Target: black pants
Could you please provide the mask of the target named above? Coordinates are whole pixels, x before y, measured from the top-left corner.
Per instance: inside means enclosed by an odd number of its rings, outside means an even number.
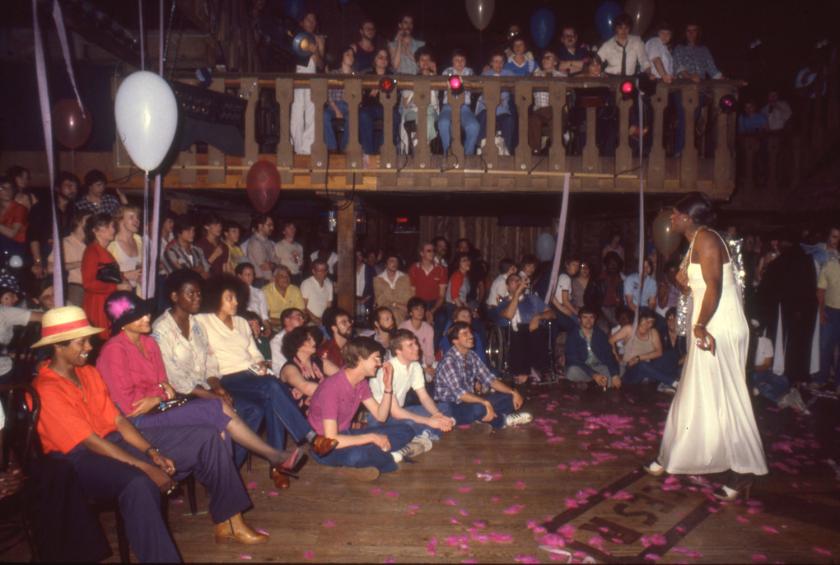
[[[547,370],[549,364],[547,328],[540,327],[535,332],[530,332],[527,325],[522,324],[517,331],[510,331],[509,365],[513,375],[529,374],[532,368],[539,372]]]

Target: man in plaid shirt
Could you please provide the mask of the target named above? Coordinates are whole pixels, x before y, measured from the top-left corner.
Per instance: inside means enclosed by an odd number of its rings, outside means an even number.
[[[436,402],[449,402],[452,406],[452,413],[457,425],[469,424],[478,421],[489,424],[494,429],[530,423],[532,417],[528,412],[518,412],[524,401],[519,392],[509,387],[494,376],[473,350],[474,338],[469,325],[463,322],[455,322],[449,329],[447,336],[452,346],[439,364],[436,371],[435,398]],[[474,392],[476,383],[480,384],[482,389],[489,389],[493,391],[486,394],[478,394]]]

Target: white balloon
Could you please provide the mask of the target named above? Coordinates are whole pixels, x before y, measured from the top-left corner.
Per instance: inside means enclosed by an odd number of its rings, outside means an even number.
[[[9,259],[8,263],[11,268],[15,268],[15,269],[19,268],[23,266],[23,262],[22,258],[18,255],[12,255]]]
[[[147,71],[138,71],[128,76],[120,85],[115,98],[115,115],[117,128],[120,139],[133,162],[147,173],[159,167],[171,147],[176,131],[178,119],[178,110],[176,98],[169,84],[158,75]]]

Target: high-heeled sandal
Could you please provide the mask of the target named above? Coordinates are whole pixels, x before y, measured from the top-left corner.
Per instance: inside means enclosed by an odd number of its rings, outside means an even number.
[[[270,477],[273,481],[277,489],[287,489],[290,485],[289,478],[299,479],[298,473],[308,460],[308,456],[298,447],[283,463],[275,465],[270,468]]]
[[[643,466],[644,471],[649,474],[653,476],[660,476],[665,473],[665,469],[656,459],[649,464]]]
[[[745,500],[749,501],[753,482],[753,478],[749,475],[736,473],[732,472],[728,482],[734,486],[723,485],[713,492],[713,496],[719,500],[724,501],[734,501],[743,496]]]

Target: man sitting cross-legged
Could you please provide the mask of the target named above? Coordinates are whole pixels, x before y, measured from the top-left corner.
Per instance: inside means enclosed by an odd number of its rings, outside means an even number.
[[[410,426],[400,423],[386,423],[390,415],[393,374],[393,368],[387,364],[383,372],[383,403],[374,399],[367,378],[374,376],[378,368],[382,366],[380,345],[371,338],[359,337],[350,340],[342,350],[344,368],[321,383],[313,394],[310,405],[308,419],[314,429],[329,438],[338,440],[338,446],[334,451],[323,457],[315,455],[316,460],[325,465],[346,468],[347,473],[361,480],[374,480],[382,472],[394,472],[403,455],[397,452],[411,441],[415,434]],[[369,429],[350,430],[352,420],[361,403],[382,424],[373,431]]]
[[[580,326],[576,329],[568,331],[565,344],[566,370],[566,378],[570,381],[580,385],[585,389],[590,381],[594,381],[599,386],[605,389],[610,385],[616,388],[620,387],[619,367],[612,352],[608,336],[596,326],[597,315],[593,309],[585,306],[579,309]]]
[[[409,330],[401,329],[396,331],[391,340],[392,359],[379,369],[375,378],[369,381],[373,396],[381,404],[386,389],[384,383],[385,367],[389,365],[393,368],[393,391],[390,417],[388,422],[397,422],[409,425],[416,434],[413,440],[403,450],[405,455],[411,456],[418,455],[413,450],[420,447],[427,452],[432,446],[432,441],[440,439],[440,432],[450,432],[454,424],[449,403],[436,404],[426,390],[423,370],[420,364],[420,347],[417,337]],[[420,405],[405,406],[407,394],[412,389],[419,399]],[[378,426],[378,421],[369,419],[369,427]]]
[[[448,331],[447,335],[452,347],[439,364],[436,373],[435,401],[452,403],[452,415],[458,425],[479,421],[490,424],[493,429],[529,423],[533,418],[528,412],[518,412],[524,401],[519,392],[511,388],[495,377],[472,349],[474,344],[474,337],[469,325],[463,322],[455,322]],[[487,394],[477,393],[473,387],[476,382],[493,391]]]

